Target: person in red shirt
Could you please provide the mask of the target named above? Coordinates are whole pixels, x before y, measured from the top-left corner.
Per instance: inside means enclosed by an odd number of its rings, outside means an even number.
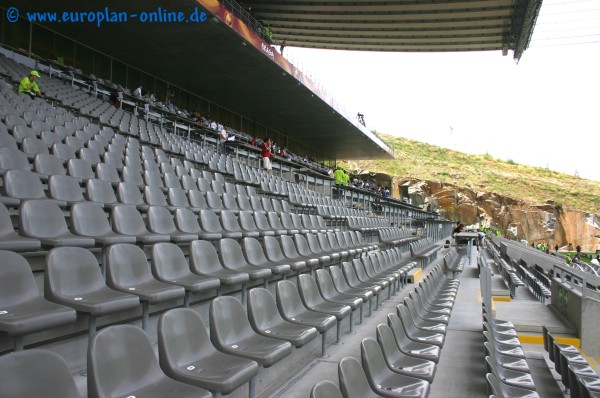
[[[271,149],[272,143],[271,139],[268,139],[263,143],[262,148],[262,154],[263,168],[269,173],[273,172],[272,171],[272,167],[270,159],[271,157]]]

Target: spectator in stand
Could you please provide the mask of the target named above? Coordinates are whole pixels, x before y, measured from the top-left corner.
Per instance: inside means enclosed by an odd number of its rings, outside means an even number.
[[[280,54],[283,55],[284,49],[286,47],[287,43],[285,40],[281,42],[280,47]]]
[[[214,120],[210,122],[210,128],[213,130],[217,130],[217,126],[218,128],[216,121],[214,121]]]
[[[156,98],[155,94],[153,92],[152,94],[150,94],[149,100],[152,104],[153,103],[157,101]]]
[[[384,187],[383,191],[382,192],[382,197],[386,198],[390,196],[390,191],[388,187]]]
[[[142,98],[142,85],[140,84],[133,92],[133,96],[137,97],[138,98]]]
[[[223,155],[227,154],[226,153],[226,144],[228,140],[228,135],[227,131],[225,127],[223,127],[220,132],[219,137],[219,153]]]
[[[272,142],[270,138],[269,138],[263,143],[262,148],[262,155],[263,167],[266,172],[271,173],[272,171],[272,167],[270,157],[271,159],[271,152]]]
[[[581,246],[578,244],[576,247],[577,254],[579,255],[581,252]]]
[[[283,158],[285,158],[287,153],[287,148],[284,148],[280,149],[280,150],[278,155]]]
[[[30,95],[32,97],[43,97],[43,95],[35,81],[36,79],[41,77],[39,73],[35,70],[32,70],[29,75],[24,77],[21,81],[17,92]]]
[[[348,186],[350,181],[350,177],[348,173],[344,170],[343,173],[343,181],[342,185],[347,186]]]
[[[559,248],[558,244],[555,244],[554,250],[557,255]]]
[[[118,85],[116,89],[111,93],[111,101],[115,107],[120,108],[121,108],[122,96],[123,91],[124,91],[122,86]]]
[[[337,167],[333,174],[333,178],[335,178],[335,181],[336,185],[343,185],[344,177],[344,171],[339,167]]]

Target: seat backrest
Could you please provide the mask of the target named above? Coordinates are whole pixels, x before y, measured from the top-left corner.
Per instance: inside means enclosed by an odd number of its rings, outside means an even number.
[[[184,190],[181,188],[168,188],[168,199],[171,205],[173,206],[185,208],[190,207],[189,202]]]
[[[96,166],[96,170],[98,178],[102,180],[108,181],[112,183],[120,183],[121,179],[116,168],[112,165],[104,163],[98,163]]]
[[[11,235],[15,233],[11,218],[7,208],[1,201],[0,204],[0,238],[7,235]]]
[[[54,199],[71,202],[80,202],[85,200],[79,181],[77,178],[65,175],[59,174],[55,175],[51,175],[48,180],[48,189],[50,197]]]
[[[219,241],[219,252],[222,263],[225,267],[233,269],[238,269],[241,267],[248,265],[243,253],[242,249],[238,242],[232,239],[228,238],[224,238]]]
[[[237,217],[232,210],[223,210],[220,214],[220,220],[224,230],[231,232],[240,232],[241,230],[239,222]]]
[[[100,179],[93,178],[88,180],[86,185],[87,191],[87,196],[89,200],[95,202],[108,204],[112,204],[117,203],[117,199],[113,187],[109,181],[105,181]]]
[[[6,195],[14,198],[25,199],[47,199],[47,197],[42,183],[39,177],[36,173],[26,170],[20,170],[7,170],[4,176],[4,191]]]
[[[267,330],[274,325],[281,323],[283,320],[279,313],[275,299],[269,291],[263,288],[253,288],[248,293],[247,310],[249,319],[253,325],[262,330]]]
[[[40,296],[33,277],[30,265],[24,257],[12,251],[0,250],[0,264],[3,264],[0,268],[0,308],[5,308],[29,301]]]
[[[117,205],[112,210],[111,218],[113,225],[113,229],[117,232],[127,235],[140,236],[147,235],[148,232],[142,216],[135,206],[129,205]]]
[[[177,280],[180,278],[190,275],[191,273],[188,263],[182,250],[180,247],[174,244],[166,242],[153,244],[151,252],[151,264],[153,274],[160,280]]]
[[[377,342],[381,348],[382,351],[385,358],[396,358],[403,355],[400,351],[396,342],[392,329],[388,325],[381,323],[376,326]]]
[[[202,229],[207,232],[217,233],[221,233],[223,230],[222,226],[218,218],[213,210],[207,209],[202,209],[199,214],[199,218]]]
[[[88,180],[96,177],[90,164],[82,160],[72,158],[67,161],[67,169],[69,175],[83,180]]]
[[[297,250],[296,245],[294,242],[293,238],[287,235],[282,235],[280,238],[281,245],[281,249],[285,257],[292,259],[298,258],[300,255]]]
[[[49,351],[38,349],[29,349],[24,351],[14,352],[0,356],[0,396],[4,398],[42,397],[51,398],[80,398],[79,393],[66,362],[57,354]]]
[[[202,319],[198,313],[191,309],[183,308],[176,308],[166,312],[159,318],[158,327],[158,348],[161,367],[167,375],[170,375],[170,370],[207,358],[216,351],[212,344],[206,327]]]
[[[311,391],[310,398],[343,398],[343,397],[338,387],[332,381],[324,380],[319,382],[313,387]]]
[[[491,373],[487,373],[486,376],[490,390],[494,396],[495,395],[498,398],[505,398],[505,396],[503,393],[502,388],[500,384],[500,382],[496,376]]]
[[[89,343],[88,354],[88,394],[89,398],[115,396],[125,396],[127,392],[138,389],[145,385],[150,385],[157,380],[164,377],[160,368],[149,339],[142,329],[131,325],[115,325],[101,330],[93,336]]]
[[[275,237],[269,236],[265,236],[263,240],[264,253],[269,260],[276,263],[280,264],[284,264],[289,259],[286,259],[282,251],[279,241]]]
[[[349,285],[354,287],[360,284],[361,283],[359,280],[355,270],[353,266],[350,262],[343,262],[342,265],[343,275],[344,273],[345,278]]]
[[[339,362],[338,369],[338,374],[341,394],[345,397],[373,397],[377,396],[371,389],[364,371],[359,361],[352,357],[345,357]]]
[[[26,155],[18,149],[9,147],[0,147],[0,170],[8,170],[12,169],[29,170],[30,166],[29,161]]]
[[[210,330],[211,340],[216,347],[230,346],[239,341],[256,334],[251,327],[247,316],[241,303],[234,296],[218,296],[211,301],[209,312],[210,314]]]
[[[48,175],[62,175],[66,174],[66,170],[64,166],[63,161],[57,157],[53,155],[41,153],[34,156],[34,170],[38,173]]]
[[[317,254],[322,253],[324,252],[323,248],[320,245],[318,240],[317,235],[316,235],[312,233],[308,233],[307,235],[306,233],[306,239],[308,243],[309,247],[312,252]]]
[[[143,283],[155,281],[150,271],[146,255],[143,249],[133,244],[116,244],[110,246],[107,250],[106,279],[109,286],[122,288]]]
[[[318,288],[323,298],[327,300],[333,297],[337,292],[334,285],[330,274],[326,270],[322,269],[318,269],[316,272],[316,279]]]
[[[142,206],[146,204],[143,199],[140,189],[134,183],[128,182],[119,182],[117,189],[117,193],[118,199],[120,203],[132,205],[137,206]]]
[[[388,325],[392,331],[396,340],[398,347],[402,347],[411,341],[406,334],[402,321],[397,314],[389,313],[387,318],[388,320]]]
[[[291,282],[287,280],[282,280],[277,283],[276,290],[276,300],[279,311],[284,317],[289,319],[293,318],[300,313],[306,310],[299,295],[297,287]]]
[[[177,233],[177,229],[174,222],[172,215],[167,208],[160,206],[150,206],[147,210],[147,219],[149,230],[152,232],[160,234],[170,234]]]
[[[372,386],[376,386],[380,384],[381,377],[390,372],[385,361],[381,348],[375,339],[368,337],[362,340],[361,345],[361,351],[362,365],[368,380]]]
[[[261,266],[268,263],[262,244],[255,238],[246,237],[242,239],[242,249],[245,254],[248,263],[255,266]]]
[[[197,216],[191,210],[184,208],[179,208],[175,210],[175,222],[178,229],[183,232],[188,233],[197,234],[203,231],[202,230],[199,225]]]
[[[298,290],[301,298],[304,304],[309,308],[317,305],[323,302],[323,300],[319,292],[318,287],[314,279],[311,275],[307,274],[302,274],[298,276]]]
[[[108,217],[100,204],[92,202],[82,202],[74,204],[71,208],[71,225],[74,233],[78,235],[93,237],[100,237],[111,233],[112,229],[109,222]]]
[[[167,200],[165,195],[160,186],[155,185],[151,186],[147,185],[144,188],[144,195],[146,203],[150,205],[163,206],[168,206]]]
[[[198,273],[217,271],[223,269],[215,247],[210,242],[203,240],[196,240],[191,242],[190,249],[190,267],[193,272]]]
[[[46,299],[53,301],[65,296],[70,297],[80,295],[85,295],[91,292],[99,290],[105,287],[104,278],[101,273],[99,264],[95,256],[87,249],[75,247],[59,247],[51,250],[47,256],[46,261],[46,270],[44,274],[45,280],[44,294]]]
[[[67,226],[64,215],[62,211],[57,204],[47,200],[28,200],[22,202],[19,209],[19,231],[26,236],[37,238],[50,238],[63,235],[70,233]]]

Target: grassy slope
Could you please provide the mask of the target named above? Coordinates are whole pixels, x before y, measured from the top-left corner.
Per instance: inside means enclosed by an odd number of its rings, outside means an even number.
[[[564,205],[570,209],[600,214],[600,182],[580,178],[542,168],[522,165],[509,161],[495,159],[489,155],[471,155],[402,138],[383,134],[377,134],[387,143],[394,148],[397,160],[387,160],[345,161],[342,165],[350,170],[358,169],[384,173],[394,176],[415,178],[449,183],[479,191],[487,191],[523,200],[532,204],[541,204],[551,199],[558,205]]]

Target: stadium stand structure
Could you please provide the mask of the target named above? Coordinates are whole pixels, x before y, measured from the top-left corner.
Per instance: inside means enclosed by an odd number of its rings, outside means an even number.
[[[600,284],[595,273],[568,267],[555,257],[542,256],[517,243],[494,237],[488,247],[442,247],[454,223],[422,209],[359,189],[335,187],[318,164],[275,157],[273,174],[258,168],[260,153],[251,145],[239,145],[224,154],[218,152],[216,131],[191,122],[185,112],[145,108],[124,91],[120,107],[110,103],[103,93],[113,82],[93,80],[82,72],[53,69],[47,62],[2,49],[0,59],[0,128],[1,223],[0,244],[0,396],[143,396],[165,397],[168,390],[179,396],[296,397],[315,396],[414,396],[418,397],[513,396],[595,396],[600,382],[595,370],[598,348],[594,316]],[[33,98],[15,93],[14,86],[34,66],[46,73],[39,82],[46,98]],[[531,290],[517,289],[520,272],[529,276],[523,282]],[[236,131],[240,141],[253,138]]]

